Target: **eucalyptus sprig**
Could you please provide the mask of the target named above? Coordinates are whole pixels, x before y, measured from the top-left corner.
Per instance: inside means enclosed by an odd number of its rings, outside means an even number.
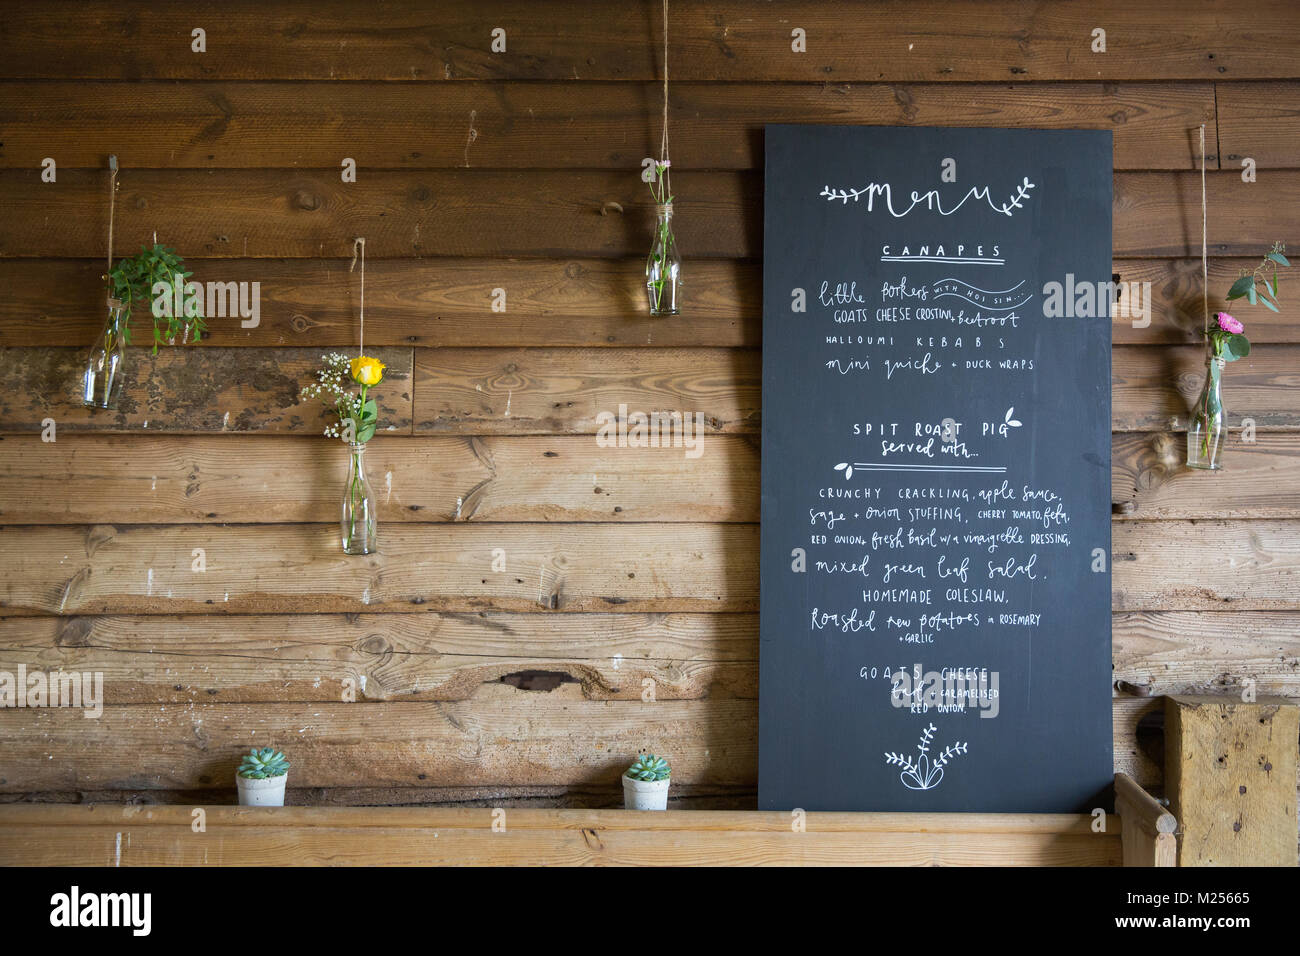
[[[172,344],[178,335],[187,340],[191,332],[196,342],[207,328],[202,313],[202,298],[185,296],[184,314],[177,316],[171,304],[174,298],[173,289],[178,282],[183,291],[192,272],[186,271],[184,260],[175,250],[155,242],[152,247],[142,246],[139,255],[118,260],[105,276],[109,296],[123,302],[123,332],[125,343],[130,344],[131,340],[129,324],[134,303],[151,302],[150,313],[153,319],[153,354],[157,353],[159,344]],[[155,291],[159,283],[166,285],[166,291]]]
[[[1278,290],[1278,266],[1289,267],[1290,263],[1285,254],[1285,244],[1276,241],[1258,266],[1250,272],[1243,270],[1240,276],[1233,284],[1226,296],[1228,300],[1244,298],[1252,305],[1261,304],[1275,312],[1280,312],[1277,304]]]

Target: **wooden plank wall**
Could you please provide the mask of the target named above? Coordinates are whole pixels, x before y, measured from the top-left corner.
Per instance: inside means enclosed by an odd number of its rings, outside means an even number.
[[[1283,284],[1283,315],[1243,308],[1256,351],[1225,376],[1232,421],[1255,420],[1255,442],[1233,435],[1223,475],[1192,474],[1181,466],[1187,406],[1201,383],[1198,125],[1207,124],[1211,308],[1238,272],[1276,239],[1295,239],[1300,193],[1300,6],[1289,0],[1070,3],[671,0],[672,150],[689,295],[683,317],[648,319],[639,280],[650,228],[640,160],[657,150],[661,66],[658,4],[528,0],[356,3],[330,0],[0,5],[0,665],[104,672],[108,705],[98,721],[67,710],[0,710],[0,801],[228,801],[237,750],[272,743],[292,754],[291,803],[616,805],[620,768],[641,747],[671,756],[679,806],[752,808],[756,788],[761,160],[764,122],[1082,127],[1114,131],[1115,273],[1153,287],[1151,326],[1114,325],[1114,710],[1116,767],[1159,789],[1160,747],[1149,695],[1210,691],[1300,695],[1300,300]],[[201,346],[130,356],[129,392],[118,413],[87,413],[75,401],[79,361],[100,324],[108,153],[122,161],[115,254],[127,255],[156,234],[191,259],[198,280],[261,282],[261,326],[217,319]],[[322,350],[356,345],[357,278],[348,271],[353,235],[368,237],[367,344],[388,362],[380,432],[368,456],[381,504],[381,554],[344,559],[334,523],[345,461],[297,392]],[[596,415],[627,408],[705,413],[704,454],[597,447]],[[206,53],[190,52],[192,28],[206,29]],[[357,182],[340,181],[343,158],[357,160]],[[57,160],[57,182],[41,181],[43,158]],[[495,27],[506,30],[506,53],[489,51]],[[1093,28],[1106,30],[1107,52],[1091,52]],[[791,51],[792,29],[806,30],[807,52]],[[1257,161],[1258,182],[1242,182],[1245,157]],[[45,418],[57,421],[57,442],[38,435]],[[355,703],[343,700],[347,679],[365,688]],[[507,311],[490,311],[496,288],[507,290]]]

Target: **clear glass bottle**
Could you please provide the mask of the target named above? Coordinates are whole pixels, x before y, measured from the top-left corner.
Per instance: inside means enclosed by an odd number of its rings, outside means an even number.
[[[362,555],[374,552],[377,548],[376,501],[366,474],[364,459],[366,444],[362,442],[350,442],[349,447],[349,469],[341,506],[341,536],[344,554]]]
[[[123,371],[127,330],[124,315],[125,305],[120,299],[108,298],[108,316],[103,331],[88,351],[83,376],[83,404],[88,407],[111,409],[115,408],[122,389]]]
[[[672,227],[673,208],[671,203],[656,206],[656,224],[653,245],[646,262],[646,282],[651,316],[677,315],[680,311],[682,286],[681,271],[681,261]]]
[[[1225,419],[1221,394],[1221,375],[1226,360],[1213,357],[1207,360],[1206,380],[1196,404],[1190,411],[1191,416],[1187,436],[1187,456],[1186,463],[1189,467],[1207,470],[1217,470],[1222,468],[1222,449],[1226,438]]]

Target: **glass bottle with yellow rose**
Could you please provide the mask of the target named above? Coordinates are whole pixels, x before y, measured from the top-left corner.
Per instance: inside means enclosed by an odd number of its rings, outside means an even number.
[[[364,355],[352,358],[340,353],[325,354],[316,381],[302,389],[303,398],[320,398],[328,411],[337,418],[324,429],[325,436],[338,438],[347,443],[349,450],[348,471],[341,501],[340,520],[341,543],[344,553],[356,555],[368,554],[377,550],[377,503],[366,474],[364,455],[367,443],[374,435],[377,424],[377,404],[368,391],[381,382],[386,366],[378,359]]]

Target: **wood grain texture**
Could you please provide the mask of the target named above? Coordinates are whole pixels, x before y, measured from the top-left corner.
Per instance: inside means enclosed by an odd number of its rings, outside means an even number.
[[[258,432],[321,434],[328,420],[320,400],[300,398],[300,388],[313,381],[321,363],[322,351],[307,349],[194,349],[178,346],[161,348],[155,357],[144,347],[129,347],[123,369],[124,380],[117,409],[89,409],[82,405],[80,391],[86,349],[0,349],[0,432],[40,432],[46,419],[53,419],[58,428],[72,431],[205,433]],[[387,364],[384,382],[372,394],[379,406],[378,435],[399,434],[410,430],[412,401],[410,349],[380,348],[369,352]],[[134,323],[138,337],[145,325],[138,316]]]
[[[0,167],[38,168],[45,157],[56,156],[60,169],[104,167],[103,143],[111,142],[124,168],[338,168],[343,157],[352,157],[361,169],[480,168],[576,168],[638,171],[643,157],[658,155],[660,85],[655,83],[463,83],[443,85],[434,95],[422,84],[174,83],[95,84],[56,82],[0,83]],[[1199,151],[1188,132],[1206,122],[1211,150],[1215,141],[1214,89],[1210,82],[1173,85],[1080,83],[1067,85],[819,84],[748,85],[674,82],[670,94],[676,165],[690,169],[761,169],[765,123],[1092,128],[1114,130],[1116,169],[1199,169]]]
[[[75,13],[11,2],[0,20],[0,75],[17,78],[394,80],[437,81],[469,79],[652,80],[659,75],[661,51],[658,5],[650,1],[595,6],[579,1],[455,0],[432,8],[415,0],[385,4],[381,27],[374,23],[374,11],[337,0],[282,0],[274,5],[243,0],[218,4],[161,0],[139,10],[95,0]],[[739,0],[684,0],[674,8],[669,59],[678,80],[797,81],[993,81],[1293,78],[1295,53],[1287,39],[1300,32],[1300,14],[1285,0],[1187,1],[1173,18],[1161,7],[1106,0],[1085,5],[1056,0],[1027,7],[1011,0],[980,4],[978,13],[955,15],[951,4],[933,0],[874,4],[869,17],[855,4],[833,0],[801,0],[770,9]],[[211,38],[205,55],[190,55],[187,23],[207,22]],[[507,29],[507,53],[494,55],[489,48],[493,23]],[[1105,54],[1091,53],[1091,30],[1106,23],[1109,41]],[[791,53],[791,30],[796,26],[807,31],[807,53]]]
[[[1293,610],[1300,599],[1300,535],[1294,522],[1260,520],[1243,522],[1221,521],[1116,523],[1113,534],[1113,609],[1118,610]]]
[[[676,413],[688,417],[705,455],[711,438],[724,434],[757,434],[760,429],[760,356],[757,350],[709,349],[414,349],[414,377],[408,378],[411,350],[373,349],[393,370],[377,392],[381,407],[380,435],[414,433],[470,436],[596,434],[614,415]],[[245,431],[318,435],[324,423],[319,402],[299,399],[299,390],[319,365],[319,349],[167,349],[152,358],[144,348],[129,351],[124,394],[116,411],[85,410],[77,394],[84,357],[82,350],[25,348],[0,351],[0,433],[38,432],[47,417],[67,431],[193,433]],[[1116,431],[1184,430],[1205,377],[1203,349],[1193,346],[1158,348],[1116,346],[1112,357],[1112,428]],[[1223,389],[1229,424],[1235,431],[1249,417],[1258,430],[1290,430],[1300,426],[1300,346],[1284,345],[1260,350],[1230,366]],[[677,453],[695,452],[677,443]]]
[[[31,671],[103,672],[106,703],[339,701],[349,688],[359,700],[453,700],[470,698],[481,684],[504,683],[548,694],[561,684],[576,684],[589,700],[639,699],[645,677],[654,680],[657,700],[755,697],[758,623],[754,614],[647,614],[547,615],[482,612],[475,614],[256,615],[233,619],[203,615],[32,617],[0,618],[0,655],[10,672],[22,663]],[[1150,697],[1180,693],[1238,693],[1254,682],[1257,693],[1300,696],[1300,615],[1294,612],[1118,612],[1112,621],[1114,680]]]
[[[1208,475],[1185,467],[1186,436],[1168,432],[1117,434],[1112,441],[1112,502],[1118,506],[1116,519],[1215,518],[1231,519],[1300,517],[1300,437],[1293,433],[1259,431],[1253,441],[1243,441],[1239,432],[1230,437],[1224,449],[1224,475]]]
[[[336,525],[7,526],[0,529],[0,551],[23,555],[0,581],[0,606],[10,614],[310,613],[323,612],[531,611],[710,612],[753,611],[757,605],[757,526],[733,524],[509,524],[407,525],[381,527],[380,552],[352,560],[340,554]],[[1113,524],[1114,610],[1289,610],[1300,607],[1300,539],[1295,521],[1132,521]],[[204,548],[205,572],[192,571],[194,548]],[[493,572],[494,548],[504,551],[507,571]]]
[[[701,439],[706,450],[709,438],[719,433],[756,433],[760,430],[761,372],[759,352],[751,350],[688,349],[636,350],[531,349],[422,349],[417,353],[415,373],[415,430],[419,433],[488,434],[598,434],[611,419],[602,416],[626,417],[635,413],[678,412],[682,415],[680,454],[686,455],[685,438]]]
[[[622,808],[622,790],[602,785],[541,785],[457,787],[422,786],[375,787],[331,787],[297,788],[292,805],[302,807],[501,807],[536,809],[583,809]],[[197,805],[216,800],[236,800],[236,792],[233,780],[227,792],[208,790],[142,790],[138,789],[55,791],[32,791],[10,794],[0,793],[0,806],[84,805],[107,804],[136,806]],[[674,784],[668,803],[671,809],[754,811],[757,799],[755,786],[723,786]]]
[[[794,832],[788,812],[669,811],[653,814],[619,811],[512,810],[503,821],[494,809],[260,808],[255,814],[241,808],[205,807],[205,832],[195,839],[185,808],[11,807],[0,809],[0,864],[110,866],[172,865],[231,866],[290,862],[299,865],[585,865],[1035,865],[1118,866],[1124,852],[1118,818],[1110,817],[1102,834],[1092,833],[1088,815],[892,814],[810,813],[804,818],[804,832]]]
[[[379,346],[482,347],[632,346],[661,347],[758,347],[761,340],[761,266],[752,261],[691,258],[687,312],[677,317],[651,318],[646,312],[643,259],[469,259],[445,258],[376,260],[367,264],[367,341]],[[355,344],[358,284],[347,260],[188,259],[196,277],[213,281],[260,283],[260,324],[247,330],[237,321],[215,317],[199,347],[350,347]],[[102,260],[0,259],[0,286],[9,290],[0,301],[0,347],[59,346],[90,341],[100,332],[102,317],[90,306],[102,296]],[[1199,344],[1203,325],[1200,259],[1127,259],[1114,262],[1120,282],[1150,283],[1151,324],[1116,314],[1111,330],[1116,344]],[[1300,342],[1300,326],[1289,313],[1278,315],[1259,307],[1241,315],[1255,344]],[[1229,307],[1222,297],[1245,266],[1253,269],[1256,259],[1212,259],[1209,264],[1212,312]],[[493,289],[506,289],[506,312],[492,312]]]
[[[1153,697],[1161,695],[1219,693],[1239,696],[1252,683],[1258,695],[1300,696],[1300,618],[1293,612],[1233,611],[1215,612],[1127,612],[1113,615],[1113,677]]]
[[[588,701],[573,684],[542,694],[489,684],[465,701],[339,703],[155,704],[109,706],[94,720],[71,708],[0,709],[0,739],[6,754],[0,792],[73,791],[84,789],[231,790],[239,757],[252,743],[286,749],[292,763],[288,800],[297,787],[468,786],[531,784],[598,785],[618,791],[620,775],[640,750],[672,755],[673,783],[753,786],[757,778],[756,701],[711,699],[680,701]],[[1112,707],[1117,742],[1115,766],[1147,787],[1155,767],[1131,744],[1136,723],[1157,702],[1120,699]]]
[[[1300,710],[1293,701],[1271,697],[1245,702],[1228,696],[1186,696],[1165,697],[1167,787],[1171,810],[1181,823],[1178,866],[1296,866],[1297,795],[1292,783],[1297,773],[1297,739],[1300,735]]]
[[[0,527],[0,553],[23,553],[25,559],[0,580],[0,606],[14,612],[65,613],[200,613],[301,612],[548,610],[579,611],[749,611],[757,607],[757,526],[720,524],[634,525],[381,525],[378,552],[360,559],[342,555],[336,522],[332,525]],[[204,549],[205,572],[193,571],[195,547]]]
[[[358,700],[465,700],[484,685],[507,683],[542,697],[563,684],[577,684],[586,700],[640,700],[649,678],[657,700],[757,698],[757,617],[751,614],[427,614],[269,615],[232,619],[209,615],[140,617],[0,618],[0,659],[11,674],[21,663],[31,672],[86,671],[103,673],[105,703],[301,701],[340,702],[349,691]]]
[[[422,349],[415,351],[415,432],[474,434],[598,434],[602,412],[620,416],[620,403],[629,413],[672,410],[704,415],[706,433],[758,431],[760,408],[760,357],[758,351],[664,350],[651,357],[643,352],[560,349]],[[1112,426],[1115,431],[1187,429],[1188,413],[1205,379],[1204,354],[1202,347],[1143,348],[1119,346],[1113,350]],[[1300,422],[1300,351],[1293,345],[1260,350],[1234,364],[1225,379],[1224,391],[1230,424],[1238,428],[1244,416],[1254,419],[1257,429],[1296,428]]]
[[[1112,359],[1112,428],[1116,431],[1147,430],[1185,431],[1190,420],[1189,411],[1199,396],[1206,375],[1204,349],[1193,345],[1162,348],[1115,347]],[[1300,389],[1300,348],[1290,345],[1264,349],[1232,364],[1224,373],[1222,391],[1228,425],[1237,432],[1246,418],[1252,419],[1257,429],[1293,429],[1300,424]]]
[[[373,441],[365,455],[382,523],[476,521],[750,522],[758,520],[759,458],[755,440],[749,436],[710,437],[700,458],[688,459],[681,449],[601,448],[592,437],[422,437]],[[65,434],[50,444],[31,434],[0,439],[0,520],[28,524],[123,523],[316,522],[335,514],[345,481],[348,457],[340,443],[320,437],[272,438],[260,435],[171,437]]]
[[[1255,160],[1257,181],[1266,185],[1273,170],[1300,167],[1300,112],[1297,108],[1297,98],[1300,94],[1300,82],[1283,83],[1224,83],[1217,86],[1218,114],[1223,118],[1219,130],[1223,168],[1242,169],[1242,160],[1249,158]]]
[[[591,436],[408,437],[375,441],[368,450],[367,463],[382,522],[754,522],[759,520],[759,451],[753,435],[708,437],[702,456],[694,460],[673,448],[601,448]],[[317,521],[333,513],[346,473],[346,452],[335,443],[317,436],[274,437],[258,435],[185,436],[73,434],[46,443],[36,434],[0,437],[0,520],[24,524],[121,524],[298,523]],[[1112,438],[1112,498],[1115,520],[1300,518],[1300,435],[1260,430],[1251,443],[1234,434],[1227,448],[1229,475],[1212,477],[1185,467],[1185,437],[1175,433],[1118,433]]]
[[[125,170],[119,177],[115,254],[132,254],[154,234],[185,256],[224,258],[350,258],[351,236],[364,235],[371,258],[442,256],[625,257],[645,255],[653,223],[647,188],[633,172],[472,170],[361,170],[355,183],[342,183],[338,171],[276,170]],[[39,168],[0,170],[0,204],[9,212],[0,222],[0,257],[93,257],[102,254],[107,230],[106,171],[61,170],[57,184],[41,183]],[[1189,257],[1201,254],[1200,176],[1191,172],[1122,172],[1115,174],[1113,252],[1117,258]],[[762,177],[752,172],[685,171],[675,179],[677,239],[686,258],[758,258],[761,253]],[[1257,256],[1273,236],[1287,236],[1293,225],[1287,211],[1300,204],[1300,170],[1272,173],[1267,191],[1242,181],[1237,171],[1211,172],[1207,200],[1215,214],[1209,249],[1216,256]]]

